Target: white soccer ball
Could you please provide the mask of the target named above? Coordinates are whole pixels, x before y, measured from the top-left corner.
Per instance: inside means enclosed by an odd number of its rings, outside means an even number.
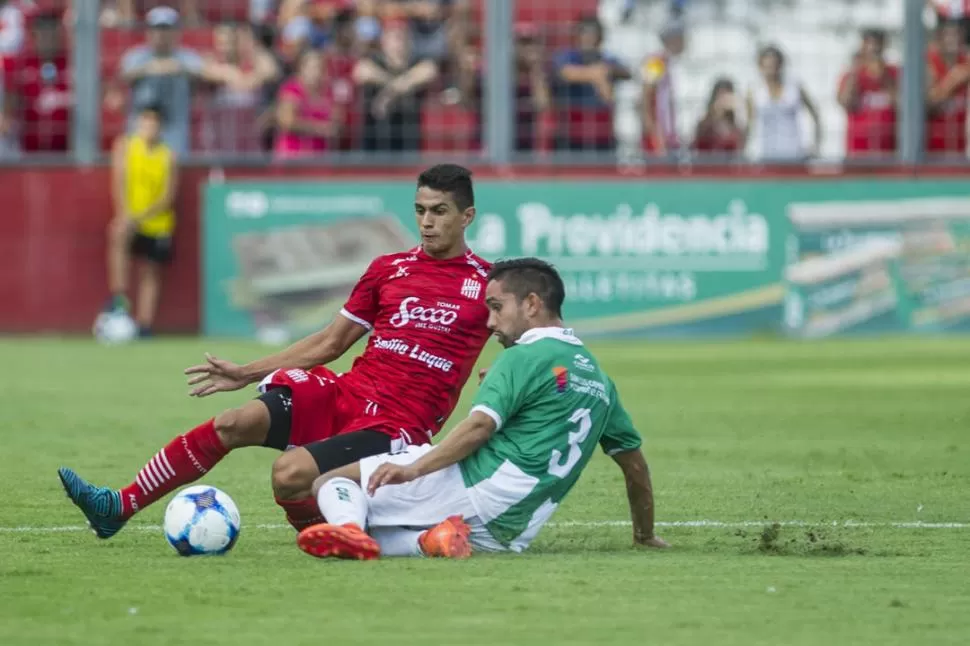
[[[214,487],[203,485],[197,485],[180,490],[169,503],[165,513],[164,528],[166,538],[171,546],[182,556],[223,554],[231,550],[238,538],[241,527],[240,515],[237,507],[228,494]]]
[[[123,312],[114,312],[110,313],[102,313],[95,322],[94,329],[95,336],[99,342],[109,345],[125,344],[131,341],[138,335],[138,327],[134,320],[127,314]]]

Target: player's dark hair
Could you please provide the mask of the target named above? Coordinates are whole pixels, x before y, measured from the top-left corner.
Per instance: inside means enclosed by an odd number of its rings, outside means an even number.
[[[165,106],[160,102],[149,102],[139,106],[138,114],[149,113],[153,113],[163,126],[166,122],[167,117]]]
[[[472,181],[472,171],[462,166],[454,164],[438,164],[427,169],[418,176],[417,188],[426,187],[434,190],[451,194],[459,211],[464,211],[474,205],[474,197]]]
[[[526,257],[498,261],[492,267],[488,275],[488,281],[495,280],[501,282],[505,291],[512,293],[520,303],[532,292],[537,295],[550,313],[557,317],[561,317],[562,305],[565,298],[565,291],[562,279],[555,268],[548,262],[532,257]]]
[[[887,35],[886,31],[880,28],[870,27],[862,30],[861,35],[863,40],[871,39],[875,41],[880,48],[884,48],[887,40]]]

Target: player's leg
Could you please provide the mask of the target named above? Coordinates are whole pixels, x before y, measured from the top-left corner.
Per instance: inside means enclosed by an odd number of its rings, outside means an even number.
[[[142,260],[139,267],[139,281],[137,294],[136,313],[135,319],[139,328],[139,335],[143,337],[151,336],[151,334],[161,292],[161,284],[163,264],[155,258]]]
[[[130,261],[133,243],[132,238],[127,226],[122,226],[125,222],[115,218],[110,222],[107,232],[107,276],[110,299],[105,308],[106,311],[121,309],[127,309],[127,295]]]
[[[130,484],[119,490],[92,486],[70,469],[61,467],[58,473],[69,498],[80,508],[99,537],[109,538],[119,531],[131,516],[178,488],[202,477],[232,450],[248,446],[265,446],[284,449],[289,431],[289,394],[286,388],[277,388],[264,393],[261,397],[238,408],[229,410],[175,438],[151,458]]]
[[[363,487],[378,466],[387,461],[408,465],[433,448],[429,446],[412,447],[404,453],[377,455],[328,473],[314,481],[313,489],[320,511],[330,522],[303,530],[298,537],[298,544],[305,552],[318,557],[332,556],[363,559],[376,558],[380,553],[380,545],[374,540],[368,542],[362,529],[367,526],[388,541],[394,555],[416,554],[462,558],[470,555],[469,535],[471,530],[462,518],[474,516],[475,512],[466,493],[460,470],[456,465],[428,475],[406,484],[380,488],[371,499],[364,494]],[[430,528],[416,533],[391,533],[406,527]]]
[[[364,430],[336,436],[287,451],[273,463],[272,484],[276,501],[284,510],[288,521],[298,531],[312,525],[324,522],[311,489],[314,482],[318,477],[367,457],[391,451],[392,439],[387,434],[376,431]]]
[[[310,526],[300,532],[297,538],[297,543],[301,550],[315,557],[331,557],[361,560],[370,560],[380,557],[380,547],[374,539],[364,532],[368,511],[368,500],[360,485],[360,462],[342,467],[320,476],[313,482],[313,490],[320,513],[327,518],[328,522]]]

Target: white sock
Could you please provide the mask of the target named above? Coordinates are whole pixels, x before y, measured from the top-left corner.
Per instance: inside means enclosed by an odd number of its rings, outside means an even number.
[[[338,477],[327,481],[320,489],[317,495],[317,501],[319,508],[327,523],[338,525],[353,523],[361,528],[365,528],[368,508],[366,497],[359,484],[347,478]]]
[[[382,556],[422,556],[418,541],[424,530],[413,530],[396,527],[374,527],[369,530],[369,534],[377,541],[380,546]]]

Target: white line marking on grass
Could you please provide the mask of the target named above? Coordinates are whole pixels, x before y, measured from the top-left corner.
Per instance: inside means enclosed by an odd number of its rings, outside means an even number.
[[[796,520],[782,521],[761,520],[755,521],[681,520],[683,521],[657,521],[656,527],[691,528],[706,528],[723,529],[763,527],[767,525],[777,524],[784,527],[820,527],[825,526],[839,528],[925,529],[929,530],[952,529],[970,529],[970,523],[958,522],[924,522],[920,521],[902,522],[832,521],[820,521],[816,522]],[[0,533],[64,533],[90,531],[87,526],[77,525],[67,526],[28,526],[0,527]],[[548,523],[547,527],[578,528],[629,527],[631,521],[617,520],[605,521],[565,521]],[[289,524],[257,524],[252,527],[261,530],[273,530],[290,529]],[[137,531],[160,531],[162,526],[152,525],[134,524],[125,529]]]

